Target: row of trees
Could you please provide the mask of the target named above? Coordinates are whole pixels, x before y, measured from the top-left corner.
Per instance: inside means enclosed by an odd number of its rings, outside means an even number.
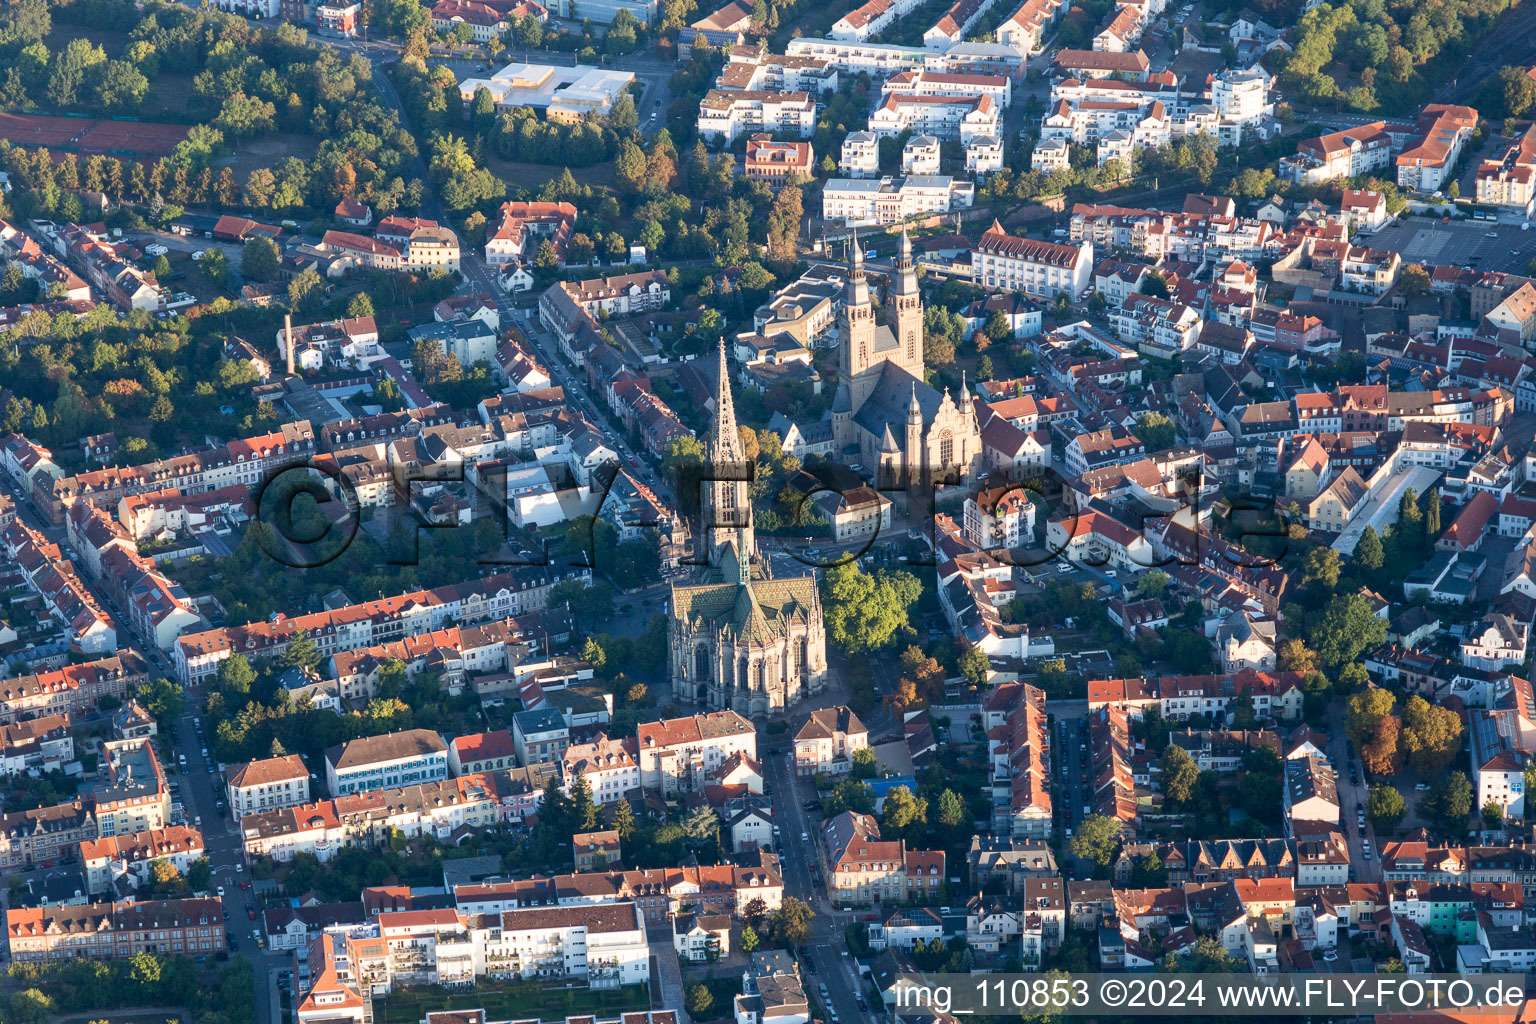
[[[1346,732],[1358,748],[1366,770],[1376,774],[1396,775],[1406,766],[1426,778],[1435,777],[1446,771],[1457,759],[1463,742],[1464,729],[1459,716],[1450,709],[1431,704],[1420,696],[1411,696],[1399,710],[1393,692],[1377,687],[1371,687],[1349,698]]]

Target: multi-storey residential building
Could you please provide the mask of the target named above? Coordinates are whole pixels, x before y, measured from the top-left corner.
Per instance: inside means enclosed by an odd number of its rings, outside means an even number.
[[[1182,303],[1136,293],[1128,295],[1120,306],[1110,313],[1110,322],[1119,340],[1135,346],[1143,354],[1171,358],[1181,354],[1194,346],[1204,324],[1199,313]]]
[[[566,202],[506,202],[500,209],[501,220],[495,231],[488,236],[484,250],[486,265],[498,269],[531,261],[543,240],[550,241],[558,257],[563,261],[566,246],[573,231],[577,215],[576,207]]]
[[[590,987],[598,989],[641,983],[649,978],[649,951],[643,919],[635,902],[621,902],[608,905],[561,907],[535,907],[503,911],[499,927],[486,934],[483,949],[486,975],[493,978],[584,978]]]
[[[448,747],[449,766],[453,775],[460,776],[509,769],[517,766],[516,747],[511,731],[505,728],[489,732],[459,736],[452,740]]]
[[[1481,161],[1476,175],[1476,198],[1478,202],[1516,209],[1529,219],[1536,207],[1536,126],[1532,126],[1517,140],[1496,157]]]
[[[231,816],[237,821],[245,815],[308,803],[310,799],[310,774],[299,755],[282,755],[231,766],[227,771],[227,789]]]
[[[440,781],[448,777],[447,748],[440,736],[430,730],[414,729],[359,739],[333,748],[326,752],[328,791],[335,796],[381,789],[395,789],[417,784]]]
[[[943,213],[972,206],[975,192],[974,183],[939,175],[910,175],[903,178],[830,179],[823,186],[823,218],[830,220],[839,220],[850,225],[872,224],[891,225],[927,213]]]
[[[888,93],[870,116],[868,129],[879,137],[895,136],[909,130],[915,133],[932,135],[943,140],[959,140],[963,145],[981,136],[998,137],[1000,128],[1000,107],[989,94],[968,95]]]
[[[1050,741],[1043,690],[1026,684],[1005,683],[988,695],[982,706],[983,722],[987,730],[991,766],[992,830],[1017,842],[1048,840],[1052,832],[1053,808],[1050,779]]]
[[[128,959],[141,952],[175,955],[211,955],[225,948],[225,931],[219,899],[196,898],[137,902],[38,907],[12,907],[5,917],[10,960],[35,963],[78,958],[101,959]]]
[[[105,760],[103,780],[92,789],[90,799],[98,833],[102,837],[131,834],[163,829],[171,816],[171,800],[165,777],[149,738],[105,741],[102,745],[102,756]]]
[[[375,230],[375,238],[396,246],[401,252],[400,269],[430,271],[439,269],[449,272],[457,272],[461,263],[458,239],[454,231],[431,220],[390,215],[380,220]]]
[[[838,905],[864,905],[883,902],[927,902],[937,897],[945,880],[943,851],[908,851],[903,840],[885,841],[880,838],[879,826],[873,817],[852,812],[844,812],[824,823],[822,833],[829,871],[828,886],[829,897]]]
[[[772,54],[762,45],[742,44],[732,48],[727,63],[715,81],[718,88],[727,90],[803,92],[813,95],[826,95],[836,90],[838,85],[838,71],[831,61],[822,57]]]
[[[980,491],[966,498],[963,515],[963,528],[966,539],[978,548],[983,550],[1027,546],[1032,542],[1036,516],[1034,504],[1023,489],[1005,485]]]
[[[1022,291],[1034,298],[1053,299],[1064,292],[1072,300],[1083,294],[1092,280],[1093,246],[1086,242],[1076,246],[1009,236],[996,219],[972,251],[975,282],[985,288]]]
[[[964,97],[989,96],[999,108],[1006,108],[1011,100],[1011,80],[1005,76],[948,73],[925,70],[899,72],[887,80],[883,87],[883,96],[925,96]]]
[[[556,708],[540,708],[517,713],[513,718],[512,735],[519,762],[525,766],[537,763],[559,761],[570,744],[569,726],[564,715]]]
[[[1415,131],[1415,136],[1396,157],[1397,181],[1401,187],[1427,192],[1440,190],[1459,158],[1464,141],[1477,129],[1478,112],[1470,107],[1441,104],[1428,104],[1421,113]]]
[[[637,744],[642,786],[668,797],[681,792],[702,792],[707,776],[733,755],[740,753],[755,761],[757,757],[756,731],[751,722],[735,711],[718,711],[686,717],[642,724],[637,728]]]
[[[816,101],[804,92],[788,92],[716,89],[710,91],[700,103],[697,127],[700,134],[707,138],[722,138],[729,144],[742,134],[752,132],[787,133],[803,138],[809,137],[814,129]]]
[[[325,862],[346,846],[373,847],[387,840],[393,828],[409,838],[428,836],[439,842],[450,841],[457,829],[484,829],[503,821],[503,805],[511,816],[516,793],[499,793],[493,775],[470,775],[397,789],[366,791],[319,802],[248,815],[239,822],[246,858],[267,857],[281,863],[290,861],[296,853],[306,852]]]
[[[914,135],[903,148],[901,158],[901,166],[904,174],[938,174],[941,164],[941,146],[938,139],[930,135]]]
[[[205,855],[204,841],[200,832],[185,826],[171,826],[162,829],[80,842],[78,848],[79,863],[84,873],[88,894],[93,896],[111,891],[114,883],[120,877],[126,875],[133,886],[148,885],[152,882],[152,869],[155,861],[164,860],[185,876],[193,862]]]
[[[832,39],[850,42],[863,42],[881,33],[898,19],[911,12],[919,6],[918,0],[867,0],[863,4],[843,16],[833,24],[827,35]]]
[[[39,775],[49,771],[60,770],[75,758],[75,746],[70,715],[49,715],[39,718],[0,725],[0,774],[14,775],[23,774]]]
[[[560,758],[565,785],[569,791],[579,777],[585,779],[594,801],[599,804],[613,803],[626,798],[627,794],[640,789],[640,771],[633,752],[634,744],[632,740],[611,739],[600,734],[592,742],[573,744],[566,748]]]
[[[606,870],[609,865],[619,864],[622,856],[621,842],[619,834],[616,830],[602,830],[575,834],[572,838],[573,858],[576,873]]]
[[[851,770],[853,754],[868,746],[868,730],[855,713],[844,705],[815,710],[794,737],[794,754],[796,774],[803,777],[825,774],[831,775],[844,774]]]
[[[1280,175],[1303,185],[1334,179],[1356,177],[1390,167],[1392,163],[1392,144],[1383,122],[1374,122],[1299,142],[1296,155],[1280,159]]]
[[[172,660],[184,685],[198,682],[215,673],[219,662],[237,653],[251,659],[281,656],[295,636],[303,632],[313,640],[323,658],[392,641],[408,635],[426,635],[443,627],[449,619],[468,624],[486,623],[545,610],[549,588],[562,578],[590,578],[590,570],[568,565],[528,567],[431,590],[407,593],[332,610],[182,635],[172,650]]]
[[[77,800],[71,802],[0,815],[0,868],[15,869],[33,867],[45,861],[61,861],[77,852],[80,843],[100,838],[88,801]]]
[[[848,134],[843,141],[839,163],[839,170],[846,178],[880,178],[879,161],[879,137],[871,131],[856,131]]]

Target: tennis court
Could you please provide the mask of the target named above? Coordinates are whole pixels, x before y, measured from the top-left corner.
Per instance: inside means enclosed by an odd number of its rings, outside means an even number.
[[[0,136],[14,145],[30,149],[45,148],[55,151],[143,158],[158,158],[169,154],[188,134],[188,126],[164,123],[43,115],[0,114]]]

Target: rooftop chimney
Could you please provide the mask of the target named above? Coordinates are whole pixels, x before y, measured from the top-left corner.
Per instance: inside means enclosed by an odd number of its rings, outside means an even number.
[[[295,372],[295,357],[292,333],[291,314],[285,314],[285,333],[286,367],[288,375],[292,376]]]

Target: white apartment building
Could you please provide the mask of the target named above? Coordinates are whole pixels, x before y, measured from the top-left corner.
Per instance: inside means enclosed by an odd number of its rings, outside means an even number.
[[[902,156],[902,170],[905,175],[937,175],[940,170],[941,147],[938,139],[930,135],[918,135],[912,137],[903,149]]]
[[[1383,122],[1377,121],[1300,142],[1294,156],[1282,158],[1279,162],[1279,175],[1297,183],[1308,184],[1340,178],[1355,177],[1392,166],[1392,142]]]
[[[1061,138],[1042,138],[1033,149],[1031,157],[1031,169],[1036,172],[1047,174],[1070,169],[1070,154],[1068,142]]]
[[[1426,192],[1440,190],[1453,170],[1466,140],[1477,128],[1478,112],[1470,107],[1430,103],[1422,110],[1414,137],[1396,157],[1397,181],[1400,187]]]
[[[299,755],[283,755],[232,766],[227,771],[228,802],[232,819],[237,820],[247,814],[305,804],[310,801],[310,774]]]
[[[843,176],[849,178],[860,178],[879,177],[879,138],[871,131],[858,131],[849,133],[842,144],[839,163],[839,169]]]
[[[886,76],[900,71],[923,67],[930,54],[923,48],[877,44],[860,41],[828,38],[802,37],[790,39],[786,46],[786,56],[811,57],[828,60],[841,71],[852,73],[864,71],[874,75]]]
[[[924,69],[901,72],[886,80],[882,95],[966,97],[988,96],[1001,109],[1007,107],[1011,101],[1011,80],[1005,76],[937,72]]]
[[[975,183],[938,175],[912,175],[904,178],[854,179],[829,179],[823,189],[823,217],[830,220],[840,220],[849,225],[877,224],[890,225],[927,213],[944,213],[971,206],[974,200]]]
[[[980,136],[999,136],[999,107],[989,95],[968,96],[889,94],[869,117],[869,130],[880,136],[894,136],[908,130],[945,139],[958,139],[963,145]]]
[[[1036,509],[1028,495],[1020,488],[1003,486],[984,490],[966,498],[963,514],[964,534],[967,540],[976,547],[985,550],[1026,546],[1030,544],[1036,521]]]
[[[734,711],[719,711],[640,725],[636,731],[641,784],[644,788],[659,791],[666,797],[676,793],[702,791],[707,774],[738,752],[757,761],[756,730],[750,721]]]
[[[997,27],[995,33],[997,41],[1021,54],[1030,54],[1041,50],[1046,32],[1054,25],[1066,7],[1064,0],[1024,0],[1017,10]]]
[[[1520,210],[1526,218],[1531,218],[1536,198],[1536,125],[1526,130],[1523,136],[1498,156],[1481,162],[1476,177],[1476,197],[1478,202]]]
[[[360,739],[332,748],[326,752],[329,792],[334,796],[380,789],[390,789],[443,780],[448,777],[447,748],[439,734],[425,729],[413,729]]]
[[[1212,79],[1209,90],[1211,104],[1224,122],[1242,125],[1253,124],[1273,115],[1274,105],[1269,96],[1270,79],[1267,73],[1260,69],[1241,70],[1229,69],[1217,73]]]
[[[590,988],[603,989],[647,982],[649,975],[649,948],[643,919],[637,904],[631,901],[601,905],[534,907],[503,911],[499,928],[490,928],[475,944],[481,948],[485,975],[494,978],[584,978]]]
[[[590,743],[574,744],[567,748],[560,759],[565,788],[568,794],[579,777],[586,780],[593,799],[598,804],[615,803],[631,791],[641,789],[640,769],[632,753],[633,742],[600,736]]]
[[[697,124],[698,132],[707,138],[724,138],[728,144],[744,133],[765,132],[787,132],[806,139],[814,132],[816,102],[806,93],[713,89],[701,101]]]
[[[853,711],[844,705],[816,710],[794,737],[794,756],[797,776],[808,777],[820,774],[844,774],[851,771],[853,754],[868,746],[868,729]]]
[[[973,139],[966,147],[966,170],[979,177],[1003,168],[1003,143],[995,136],[980,136]]]
[[[1004,232],[999,222],[994,221],[972,252],[974,281],[985,288],[1021,291],[1034,298],[1053,299],[1061,292],[1075,299],[1085,292],[1092,280],[1093,246],[1086,241],[1077,245],[1061,244],[1011,236]]]
[[[1199,314],[1187,305],[1133,292],[1121,305],[1110,312],[1110,323],[1118,339],[1137,348],[1141,353],[1170,358],[1193,347],[1200,334],[1203,321]]]
[[[842,41],[863,42],[882,32],[897,20],[920,6],[920,0],[868,0],[863,4],[849,12],[833,24],[828,34],[831,39]]]

